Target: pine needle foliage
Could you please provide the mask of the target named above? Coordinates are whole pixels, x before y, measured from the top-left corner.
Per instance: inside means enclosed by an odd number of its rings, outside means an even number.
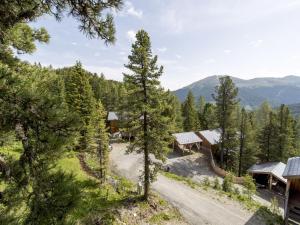
[[[134,136],[134,140],[130,145],[128,149],[129,153],[134,151],[144,154],[144,170],[142,175],[144,184],[144,198],[148,199],[150,187],[150,182],[154,179],[156,170],[150,166],[150,154],[154,155],[156,159],[164,160],[169,149],[170,137],[169,129],[170,125],[170,119],[167,112],[168,110],[167,103],[163,89],[161,88],[159,79],[164,71],[162,66],[157,66],[157,56],[152,55],[150,37],[146,31],[141,30],[136,33],[136,41],[132,45],[131,55],[128,56],[129,62],[125,67],[131,71],[127,74],[124,74],[124,82],[128,94],[127,107],[127,116],[130,129]]]

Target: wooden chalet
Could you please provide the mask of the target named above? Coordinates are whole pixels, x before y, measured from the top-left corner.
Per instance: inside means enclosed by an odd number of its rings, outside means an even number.
[[[283,177],[287,179],[286,191],[285,196],[285,205],[284,210],[285,224],[300,224],[300,157],[295,157],[289,159],[286,167],[283,174]]]
[[[185,151],[189,151],[190,153],[192,149],[200,150],[202,139],[197,135],[193,132],[185,132],[181,133],[176,133],[171,135],[174,137],[173,147],[174,151],[176,148],[179,149],[184,152]]]
[[[197,134],[202,140],[202,147],[207,149],[210,150],[216,150],[217,147],[220,140],[221,135],[219,129],[214,129],[212,130],[206,130],[198,131]]]
[[[118,124],[119,119],[116,112],[108,112],[107,121],[107,127],[109,128],[109,132],[112,134],[117,132],[119,131]]]
[[[282,176],[284,171],[287,165],[281,162],[268,162],[266,163],[256,164],[252,166],[248,169],[248,173],[253,176],[257,184],[263,186],[268,187],[269,190],[273,190],[283,195],[286,187],[287,180]]]

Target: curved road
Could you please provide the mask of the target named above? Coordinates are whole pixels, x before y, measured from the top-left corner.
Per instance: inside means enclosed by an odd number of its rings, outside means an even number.
[[[215,198],[212,195],[200,190],[195,190],[184,184],[170,179],[158,174],[157,181],[152,184],[152,189],[153,189],[177,208],[189,223],[197,225],[200,224],[225,225],[241,225],[245,224],[250,225],[263,224],[257,217],[253,215],[255,213],[244,210],[238,203],[227,200],[222,201]],[[126,144],[113,144],[113,149],[110,155],[111,161],[111,167],[115,172],[136,182],[141,172],[143,161],[142,155],[134,154],[126,155]]]

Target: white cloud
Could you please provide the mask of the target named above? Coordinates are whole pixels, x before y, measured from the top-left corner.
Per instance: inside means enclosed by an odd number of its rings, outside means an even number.
[[[119,54],[122,55],[126,55],[126,52],[122,51],[120,51]]]
[[[167,51],[167,48],[165,47],[161,47],[163,48],[157,48],[158,51],[163,53]]]
[[[224,52],[225,54],[229,54],[233,51],[229,49],[225,49]]]
[[[177,60],[169,59],[158,59],[159,63],[159,64],[164,65],[173,65],[177,63]]]
[[[135,42],[136,40],[136,32],[134,30],[131,30],[127,31],[127,37],[131,42]]]
[[[125,4],[125,10],[126,14],[139,18],[142,18],[143,14],[143,11],[135,8],[133,4],[129,1],[126,1]]]
[[[181,55],[177,54],[175,54],[175,56],[177,59],[181,59],[183,57]]]
[[[72,45],[76,46],[77,44],[77,42],[71,42]]]
[[[215,29],[221,27],[231,27],[235,25],[250,23],[266,18],[273,18],[284,13],[288,13],[291,11],[296,11],[300,9],[300,1],[294,0],[277,1],[271,0],[263,0],[265,1],[257,0],[246,1],[236,0],[226,0],[228,1],[220,0],[208,1],[190,0],[186,0],[183,5],[181,0],[174,0],[170,1],[167,1],[161,5],[160,20],[162,26],[172,32],[179,33],[190,31],[195,32],[196,30],[209,29]]]
[[[263,40],[260,39],[260,40],[251,41],[250,44],[252,47],[258,47],[262,45],[263,41]]]
[[[125,68],[123,67],[114,67],[100,66],[84,65],[83,63],[83,67],[87,69],[89,71],[94,72],[98,74],[99,74],[103,73],[107,79],[111,79],[121,81],[123,80],[123,74],[122,74],[125,70]]]
[[[208,64],[212,64],[216,62],[216,60],[212,58],[211,58],[204,60],[203,63]]]
[[[100,53],[99,52],[95,52],[94,55],[95,57],[99,57],[100,55]]]

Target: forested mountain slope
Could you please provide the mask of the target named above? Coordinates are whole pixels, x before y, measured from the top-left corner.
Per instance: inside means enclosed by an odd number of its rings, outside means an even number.
[[[283,103],[286,104],[292,104],[300,102],[300,76],[287,76],[282,78],[258,78],[247,80],[240,79],[235,77],[231,77],[233,81],[239,89],[239,97],[242,104],[247,106],[254,107],[259,105],[266,100],[270,102],[273,106],[277,106]],[[218,83],[218,78],[221,76],[211,76],[200,80],[178,90],[174,91],[175,95],[182,101],[184,100],[189,90],[191,90],[197,100],[202,94],[208,101],[213,101],[212,94],[214,91],[215,87]]]

